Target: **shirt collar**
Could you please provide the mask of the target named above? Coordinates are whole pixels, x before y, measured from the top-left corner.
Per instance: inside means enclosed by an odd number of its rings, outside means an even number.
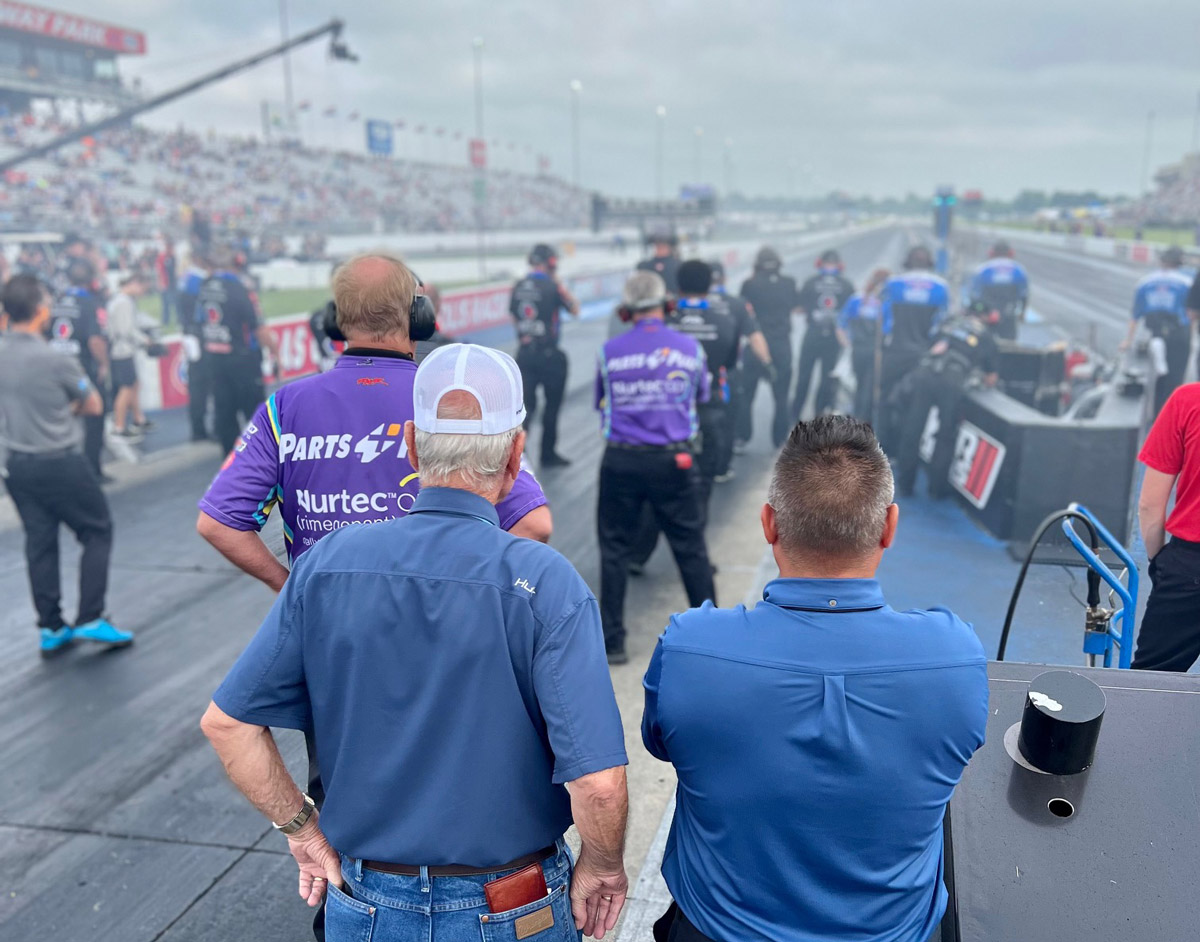
[[[664,327],[664,322],[662,318],[654,317],[656,318],[644,318],[636,322],[633,326],[633,330],[651,330]]]
[[[763,595],[765,602],[787,609],[817,612],[858,612],[879,609],[886,605],[879,582],[874,579],[779,578],[767,583]]]
[[[333,368],[356,368],[366,366],[383,366],[415,369],[416,364],[412,357],[391,351],[362,347],[354,348],[354,352],[347,351],[340,356]]]
[[[476,518],[498,527],[499,519],[495,506],[485,499],[474,493],[461,489],[445,487],[421,487],[410,513],[414,514],[422,512],[441,513]]]

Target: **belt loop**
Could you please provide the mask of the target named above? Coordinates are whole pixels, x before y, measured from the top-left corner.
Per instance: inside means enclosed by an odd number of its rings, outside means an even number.
[[[574,860],[569,846],[564,837],[560,837],[556,840],[557,854],[556,864],[561,867],[565,859],[569,866],[574,866]]]
[[[355,865],[354,869],[356,882],[362,883],[363,861],[361,858],[355,858]]]
[[[422,865],[420,868],[421,892],[427,894],[431,892],[431,886],[428,866]]]

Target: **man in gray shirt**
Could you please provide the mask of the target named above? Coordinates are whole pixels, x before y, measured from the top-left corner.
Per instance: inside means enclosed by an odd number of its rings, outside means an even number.
[[[23,274],[9,279],[0,297],[10,328],[0,339],[0,435],[6,454],[5,483],[25,528],[27,562],[43,656],[58,653],[77,638],[114,646],[129,645],[134,637],[103,618],[113,531],[108,505],[95,474],[82,454],[83,433],[78,416],[100,416],[104,403],[77,360],[51,348],[45,337],[51,312],[42,286],[33,275]],[[58,543],[59,526],[64,523],[74,532],[81,545],[79,613],[73,628],[62,619]]]

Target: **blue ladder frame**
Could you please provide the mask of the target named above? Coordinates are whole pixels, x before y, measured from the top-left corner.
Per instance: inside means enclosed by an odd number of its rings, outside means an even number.
[[[1127,568],[1129,585],[1125,587],[1116,575],[1077,534],[1070,517],[1062,522],[1063,533],[1088,564],[1121,598],[1122,606],[1113,616],[1109,624],[1103,647],[1104,667],[1111,667],[1114,643],[1119,649],[1118,667],[1128,669],[1132,660],[1135,631],[1136,607],[1139,585],[1139,573],[1137,565],[1126,549],[1085,506],[1073,502],[1068,508],[1082,515],[1090,522],[1105,545],[1117,555]],[[1085,652],[1090,654],[1101,653],[1088,650],[1088,639],[1085,638]],[[1119,630],[1114,626],[1119,622]]]

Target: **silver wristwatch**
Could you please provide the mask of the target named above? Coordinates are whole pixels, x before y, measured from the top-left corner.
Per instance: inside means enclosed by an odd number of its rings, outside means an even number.
[[[303,794],[304,803],[302,807],[293,818],[282,824],[272,822],[274,828],[287,836],[296,832],[309,820],[315,810],[315,803],[309,795]]]

